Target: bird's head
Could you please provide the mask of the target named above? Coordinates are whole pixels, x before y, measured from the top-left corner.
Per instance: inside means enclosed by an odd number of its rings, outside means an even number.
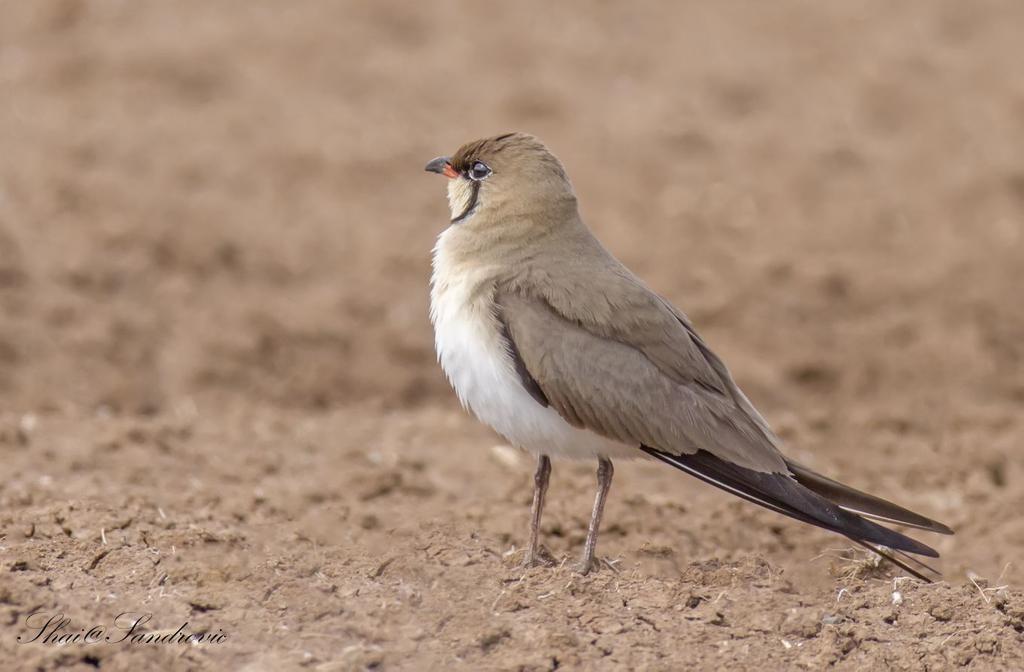
[[[476,228],[495,225],[510,218],[525,217],[534,218],[538,215],[559,213],[569,207],[575,213],[576,201],[571,185],[559,160],[535,137],[521,133],[509,133],[467,143],[458,149],[454,155],[435,158],[426,165],[425,170],[443,175],[448,178],[448,198],[453,224],[471,224]]]

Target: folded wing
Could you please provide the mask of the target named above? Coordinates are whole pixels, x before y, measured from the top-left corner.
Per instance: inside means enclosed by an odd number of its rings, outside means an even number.
[[[854,490],[787,459],[777,448],[778,439],[735,384],[725,367],[695,333],[686,318],[653,295],[648,295],[661,304],[627,321],[632,329],[612,331],[604,324],[588,321],[585,314],[565,314],[545,298],[507,289],[495,295],[499,322],[523,384],[539,402],[552,406],[567,422],[609,438],[641,447],[648,454],[711,484],[779,513],[844,535],[860,543],[878,544],[910,553],[936,557],[934,549],[862,517],[867,516],[941,533],[951,533],[948,527],[873,496]]]

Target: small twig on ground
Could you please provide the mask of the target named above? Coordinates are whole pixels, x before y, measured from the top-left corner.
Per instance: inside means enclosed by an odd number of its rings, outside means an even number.
[[[617,573],[621,573],[621,571],[616,565],[623,561],[620,559],[613,559],[603,558],[602,561],[607,567]]]
[[[1008,585],[998,585],[991,587],[982,587],[978,581],[988,581],[970,570],[966,576],[975,587],[986,604],[991,604],[991,598],[987,593],[997,593],[1008,588]],[[996,583],[1002,578],[1006,570],[1004,567],[1004,572],[1000,574],[999,578]]]
[[[833,566],[834,575],[839,579],[845,581],[872,578],[881,573],[884,569],[881,556],[859,549],[851,548],[841,552],[836,559],[839,560]]]

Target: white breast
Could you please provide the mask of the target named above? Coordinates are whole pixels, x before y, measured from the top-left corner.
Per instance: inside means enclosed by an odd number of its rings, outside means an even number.
[[[537,402],[521,384],[510,355],[503,342],[493,310],[493,292],[485,269],[473,270],[455,265],[445,250],[445,238],[453,232],[452,227],[441,234],[434,252],[430,315],[435,331],[435,345],[439,362],[463,405],[515,446],[531,452],[574,458],[591,458],[599,455],[611,457],[637,457],[639,452],[635,447],[612,441],[591,432],[571,426],[554,410]]]

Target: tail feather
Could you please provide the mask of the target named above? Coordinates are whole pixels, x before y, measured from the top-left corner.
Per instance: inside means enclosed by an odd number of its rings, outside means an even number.
[[[797,482],[849,512],[885,522],[904,525],[928,531],[944,534],[954,534],[953,530],[945,525],[880,498],[857,490],[822,475],[794,461],[787,458],[786,463]]]
[[[926,583],[933,583],[932,578],[922,572],[929,572],[937,578],[941,578],[941,573],[930,566],[901,551],[894,551],[890,554],[888,549],[870,544],[861,540],[855,539],[851,537],[851,541],[876,554],[885,560],[906,572],[912,576]],[[922,568],[923,571],[919,571],[911,567],[908,563],[912,563]],[[902,556],[903,560],[896,557],[896,555]]]
[[[937,557],[939,553],[925,544],[868,520],[802,483],[799,478],[785,474],[767,473],[746,469],[720,459],[705,451],[690,454],[676,455],[641,445],[645,452],[708,483],[769,509],[803,522],[841,534],[881,555],[888,560],[921,580],[930,581],[926,576],[874,546],[882,546],[901,552]],[[874,505],[875,500],[930,524],[926,529],[949,529],[940,524],[879,499],[864,495]],[[809,474],[815,473],[802,469]]]

